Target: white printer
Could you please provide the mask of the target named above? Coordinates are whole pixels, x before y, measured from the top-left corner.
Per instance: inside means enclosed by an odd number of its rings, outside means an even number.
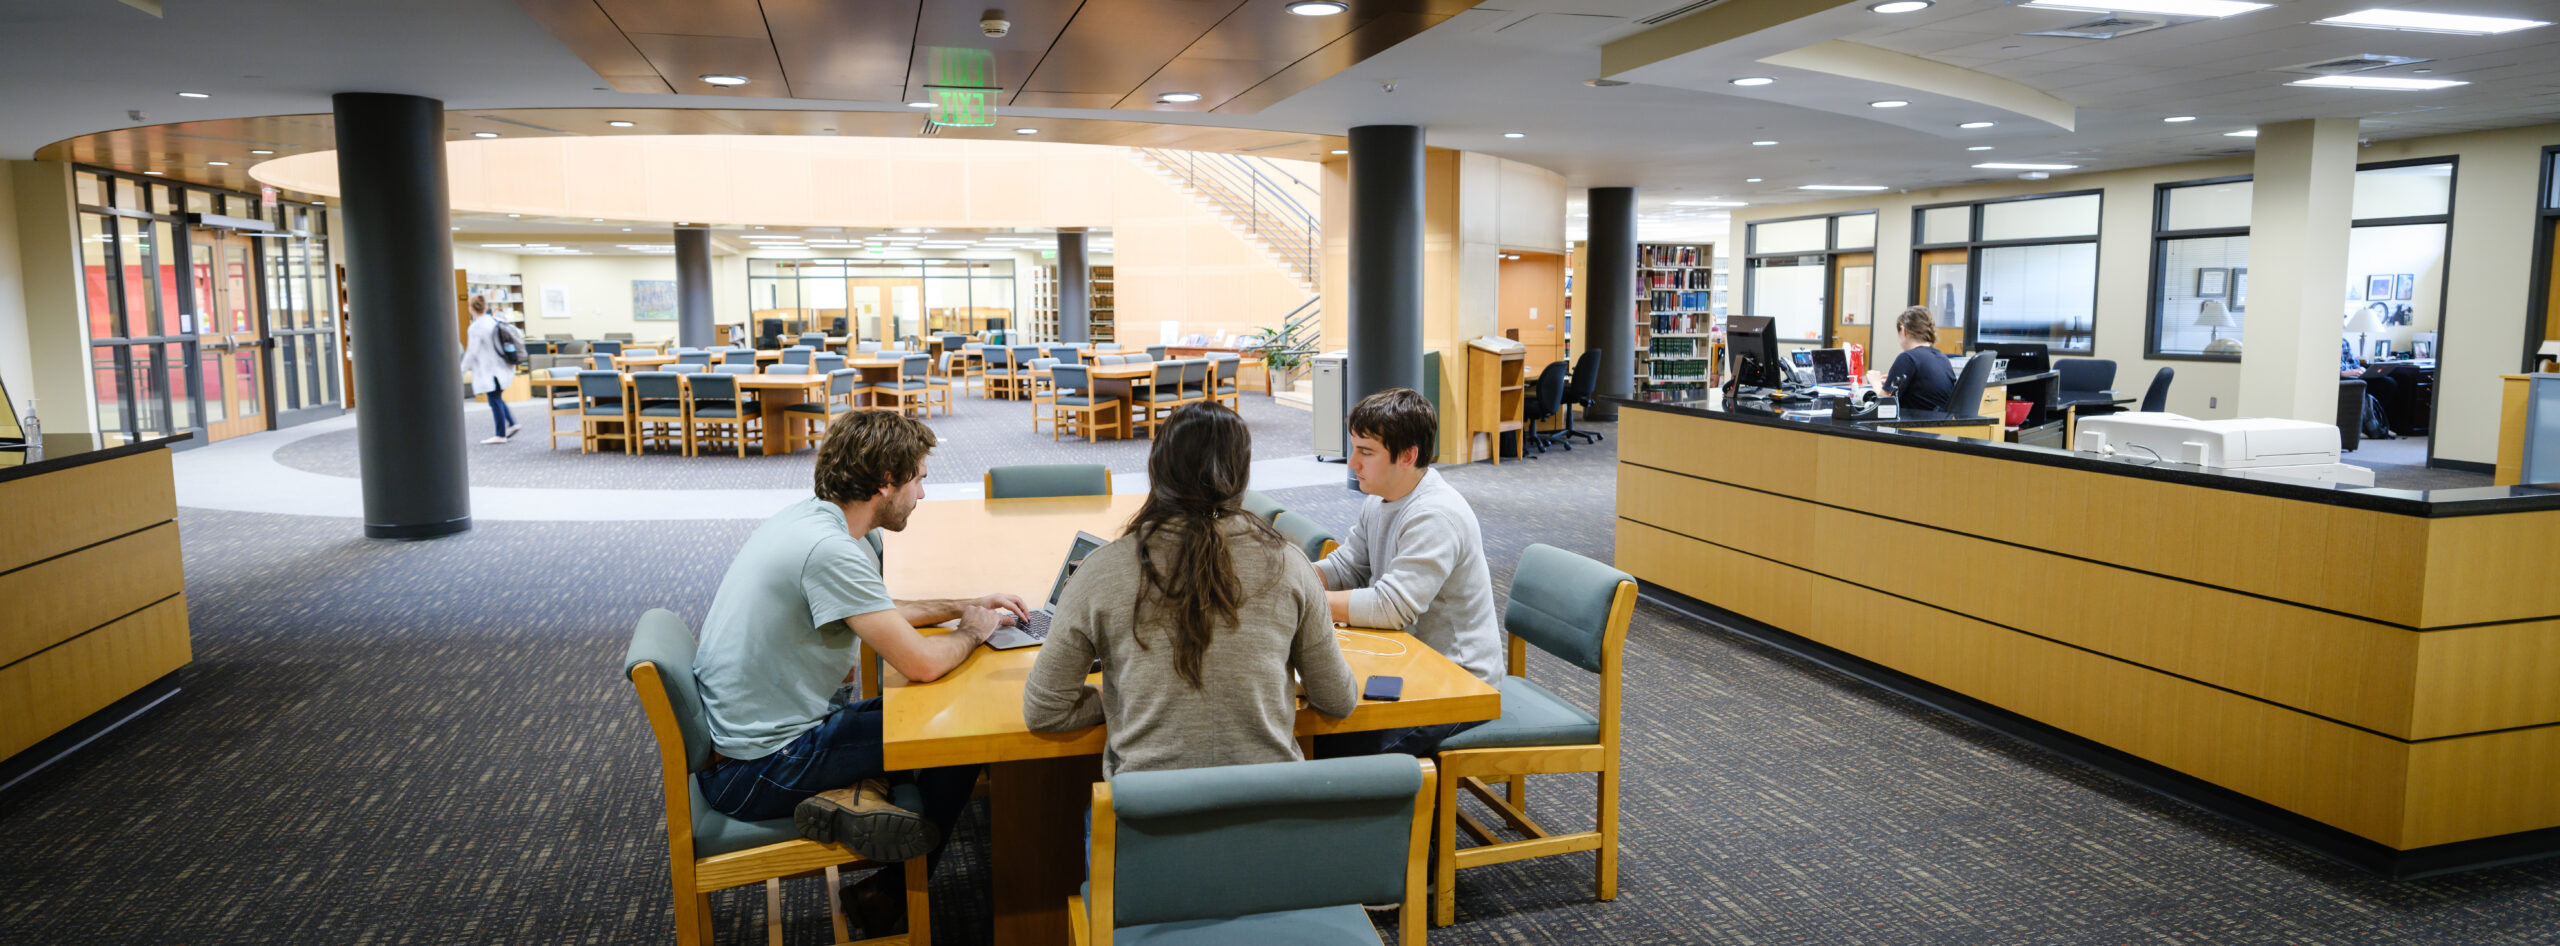
[[[2339,431],[2333,424],[2274,418],[2200,420],[2165,412],[2126,412],[2080,419],[2074,446],[2077,451],[2133,457],[2154,457],[2165,462],[2217,468],[2230,475],[2259,479],[2278,479],[2322,485],[2373,486],[2371,470],[2339,463]]]

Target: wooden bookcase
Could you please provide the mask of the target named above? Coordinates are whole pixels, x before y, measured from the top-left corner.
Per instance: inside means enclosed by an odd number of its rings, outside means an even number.
[[[1035,343],[1054,343],[1060,340],[1059,286],[1058,267],[1054,265],[1033,266],[1031,308],[1026,326],[1028,340]]]
[[[1467,349],[1469,394],[1468,423],[1468,449],[1470,456],[1475,433],[1489,434],[1492,459],[1499,465],[1502,434],[1522,432],[1525,403],[1525,349],[1501,350],[1487,347],[1479,342],[1470,342]]]
[[[1114,312],[1113,266],[1107,265],[1092,265],[1090,269],[1091,288],[1090,303],[1090,341],[1097,343],[1118,342]]]
[[[1715,359],[1721,336],[1722,316],[1726,311],[1724,281],[1713,244],[1644,243],[1638,246],[1634,344],[1637,354],[1633,370],[1636,398],[1659,401],[1699,397],[1716,381]]]
[[[512,324],[521,331],[525,327],[524,298],[521,275],[512,273],[504,274],[476,273],[458,269],[454,273],[459,342],[467,346],[471,316],[469,301],[475,296],[487,297],[491,312],[499,318]]]

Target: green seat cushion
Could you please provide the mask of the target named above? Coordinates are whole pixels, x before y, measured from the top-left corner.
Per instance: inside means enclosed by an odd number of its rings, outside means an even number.
[[[737,418],[741,416],[739,409],[734,405],[720,404],[697,404],[695,408],[694,417],[731,418]]]
[[[589,407],[583,410],[583,415],[588,416],[609,417],[620,418],[626,415],[621,405],[598,405]]]
[[[1440,744],[1442,750],[1561,745],[1586,745],[1600,742],[1600,726],[1596,717],[1567,702],[1537,684],[1519,676],[1507,676],[1498,683],[1503,710],[1502,717],[1449,737]]]
[[[681,417],[685,415],[681,404],[651,404],[642,407],[639,411],[640,415],[646,417]]]
[[[824,402],[801,402],[785,406],[784,411],[791,412],[832,415],[848,412],[850,408],[840,403]]]
[[[1096,403],[1096,399],[1087,395],[1061,393],[1055,399],[1055,403],[1062,405],[1083,406],[1089,406]]]
[[[1187,921],[1120,928],[1113,933],[1113,943],[1158,946],[1221,946],[1248,942],[1262,946],[1335,946],[1339,944],[1364,944],[1375,946],[1383,942],[1364,910],[1355,904],[1255,914],[1225,919]]]

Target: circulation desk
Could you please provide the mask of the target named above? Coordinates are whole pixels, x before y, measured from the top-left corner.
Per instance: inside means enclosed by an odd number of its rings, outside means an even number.
[[[2510,486],[2426,492],[2249,481],[2215,470],[1849,424],[1795,422],[1769,413],[1620,401],[1616,564],[1651,586],[1742,617],[1781,646],[1796,644],[1951,700],[2085,761],[2375,870],[2404,877],[2550,852],[2560,836],[2560,492]]]

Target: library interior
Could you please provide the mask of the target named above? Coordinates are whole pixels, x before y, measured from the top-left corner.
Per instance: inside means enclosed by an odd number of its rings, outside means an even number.
[[[452,0],[90,0],[1,5],[0,448],[0,943],[1620,943],[2539,943],[2560,927],[2560,183],[2560,12],[2542,0],[1022,0]]]

